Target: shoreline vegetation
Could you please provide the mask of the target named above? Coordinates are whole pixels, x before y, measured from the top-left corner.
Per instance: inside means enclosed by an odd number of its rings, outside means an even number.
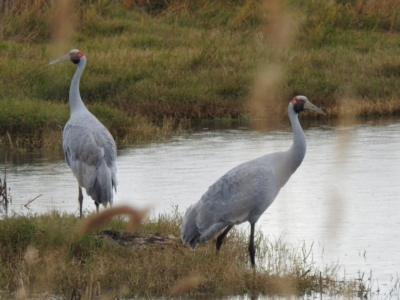
[[[56,296],[65,299],[90,299],[100,296],[100,299],[107,299],[131,297],[157,297],[188,296],[192,298],[239,296],[239,295],[296,297],[306,295],[318,295],[321,291],[325,295],[363,298],[369,296],[368,282],[361,278],[352,279],[343,277],[343,268],[333,264],[318,270],[312,260],[312,249],[306,249],[305,245],[293,249],[285,244],[282,237],[272,241],[261,234],[261,230],[256,233],[257,268],[253,271],[248,260],[248,231],[234,229],[226,239],[225,246],[217,256],[215,249],[215,240],[201,245],[193,252],[183,245],[180,238],[180,225],[183,219],[176,209],[168,213],[147,219],[142,224],[122,217],[115,218],[106,223],[102,213],[108,213],[108,219],[113,208],[104,211],[99,215],[90,215],[82,220],[71,214],[53,211],[46,214],[22,216],[15,215],[4,218],[0,223],[0,297],[8,298],[25,299],[31,295],[43,298]],[[114,208],[120,213],[126,210],[126,214],[143,217],[143,213],[127,208]],[[127,226],[136,228],[134,232],[126,230]]]
[[[36,1],[5,0],[0,7],[0,146],[12,149],[25,148],[59,148],[61,143],[61,131],[69,116],[68,90],[75,68],[72,64],[48,67],[48,62],[73,48],[80,48],[89,60],[80,84],[82,98],[87,106],[110,131],[120,146],[162,140],[187,128],[191,120],[225,118],[229,119],[280,118],[286,115],[287,102],[296,94],[305,94],[331,117],[357,117],[373,115],[394,115],[400,112],[399,90],[400,64],[399,46],[400,18],[400,5],[398,1],[386,0],[379,1],[359,0],[331,1],[315,0],[311,1],[211,0],[194,1],[122,0],[60,1],[40,0]]]

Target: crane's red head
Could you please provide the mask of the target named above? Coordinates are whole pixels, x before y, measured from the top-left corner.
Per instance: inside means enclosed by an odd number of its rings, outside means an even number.
[[[300,95],[298,95],[291,100],[291,103],[293,107],[293,109],[297,114],[304,110],[312,110],[325,115],[325,113],[320,109],[311,103],[307,98],[307,97]]]
[[[74,64],[78,64],[83,56],[84,56],[83,52],[77,49],[71,49],[73,50],[69,51],[69,55],[70,59]]]

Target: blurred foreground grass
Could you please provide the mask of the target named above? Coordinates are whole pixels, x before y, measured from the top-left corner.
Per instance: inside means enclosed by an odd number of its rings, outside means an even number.
[[[172,289],[176,290],[177,283],[190,284],[195,276],[196,282],[190,290],[190,298],[203,297],[212,298],[247,294],[275,296],[296,296],[316,294],[321,291],[329,296],[362,297],[368,293],[364,282],[354,279],[344,278],[341,269],[336,264],[319,270],[312,261],[312,249],[292,248],[281,239],[271,241],[258,232],[256,236],[257,260],[257,269],[252,271],[248,257],[248,231],[232,230],[219,254],[215,254],[215,240],[199,246],[194,253],[180,241],[180,226],[183,218],[176,210],[145,221],[134,233],[124,232],[127,222],[122,218],[116,218],[96,231],[82,234],[78,229],[83,221],[73,215],[54,211],[43,215],[13,216],[3,219],[0,223],[0,283],[2,295],[6,298],[12,295],[18,299],[31,295],[56,296],[71,299],[73,294],[81,294],[84,299],[92,299],[93,295],[101,290],[102,297],[107,299],[143,296],[147,298],[168,297]]]
[[[397,114],[400,110],[398,98],[400,70],[400,17],[400,2],[393,0],[304,1],[220,0],[185,1],[129,0],[52,1],[48,0],[25,1],[19,0],[5,0],[0,7],[0,145],[11,147],[59,147],[62,128],[69,116],[68,101],[68,88],[76,67],[72,64],[48,66],[48,62],[74,48],[78,48],[86,54],[88,62],[80,84],[82,98],[87,106],[109,129],[119,144],[141,143],[164,138],[181,130],[188,120],[209,118],[274,117],[285,115],[288,101],[296,94],[303,94],[331,116],[349,115],[353,116]]]

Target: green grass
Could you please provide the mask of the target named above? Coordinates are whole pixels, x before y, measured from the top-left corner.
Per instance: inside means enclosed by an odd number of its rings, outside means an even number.
[[[103,297],[109,298],[142,296],[149,297],[166,297],[177,283],[193,274],[198,274],[201,279],[199,285],[190,291],[190,298],[201,296],[217,297],[247,294],[275,296],[300,296],[318,292],[322,289],[325,294],[347,296],[354,295],[361,290],[365,290],[364,282],[341,278],[340,268],[332,266],[320,270],[313,265],[311,258],[312,249],[292,249],[281,240],[267,240],[260,231],[256,233],[257,268],[254,272],[250,266],[248,251],[248,233],[233,229],[223,246],[219,255],[215,255],[215,240],[199,246],[194,253],[180,242],[180,225],[183,217],[175,211],[155,217],[143,223],[137,232],[143,234],[162,234],[176,237],[167,243],[142,246],[124,246],[105,238],[104,230],[111,230],[122,234],[126,224],[122,218],[115,219],[95,232],[83,234],[76,233],[82,221],[72,215],[53,211],[45,215],[11,216],[0,221],[0,285],[5,296],[17,293],[54,295],[70,298],[73,292],[81,289],[84,284],[93,291],[99,281]],[[92,298],[87,293],[85,299]]]
[[[175,126],[160,127],[161,120],[169,119],[169,124],[177,124],[181,120],[252,117],[284,116],[288,100],[297,94],[303,94],[333,117],[349,114],[355,116],[396,114],[400,112],[399,92],[400,56],[398,36],[400,30],[399,3],[391,0],[376,1],[366,0],[332,1],[286,1],[284,7],[281,1],[242,0],[230,1],[160,1],[128,0],[122,1],[96,0],[67,5],[60,8],[55,2],[43,0],[34,2],[6,1],[0,19],[0,119],[8,120],[0,130],[1,145],[11,147],[7,132],[19,147],[59,147],[59,132],[68,118],[68,88],[75,69],[74,64],[47,66],[48,62],[75,47],[85,52],[88,62],[80,84],[83,101],[110,130],[119,144],[141,143],[164,138],[177,131]],[[15,107],[12,112],[6,107]],[[27,106],[16,110],[19,105]]]
[[[25,99],[9,99],[1,104],[0,121],[0,144],[7,145],[10,149],[25,148],[50,148],[61,147],[61,138],[63,125],[67,122],[69,115],[69,106],[56,101],[49,101],[45,102],[37,99]],[[89,110],[98,117],[109,130],[118,144],[139,143],[161,140],[170,135],[173,130],[176,132],[180,130],[180,124],[176,125],[172,118],[165,118],[156,122],[151,122],[145,117],[134,114],[131,116],[107,105],[103,103],[94,103],[88,105]]]

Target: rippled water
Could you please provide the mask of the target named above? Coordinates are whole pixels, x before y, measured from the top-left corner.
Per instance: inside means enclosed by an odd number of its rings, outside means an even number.
[[[348,126],[333,125],[330,120],[312,121],[304,126],[308,145],[307,154],[302,164],[256,225],[270,238],[284,236],[284,240],[296,247],[301,247],[304,243],[309,247],[313,244],[313,258],[317,265],[324,266],[337,262],[346,267],[341,270],[347,278],[356,278],[361,271],[366,279],[372,273],[374,291],[380,290],[380,296],[388,295],[399,276],[400,268],[400,201],[399,197],[400,167],[400,121],[387,119],[366,121]],[[171,211],[175,204],[183,212],[189,205],[198,200],[211,184],[227,171],[240,163],[271,152],[285,150],[291,145],[292,135],[288,122],[270,125],[260,121],[244,126],[238,125],[210,128],[203,124],[199,130],[175,138],[169,142],[119,150],[117,163],[119,184],[115,204],[132,204],[138,207],[153,206],[155,214]],[[14,199],[10,210],[19,213],[31,212],[36,213],[45,212],[53,208],[78,214],[78,190],[76,181],[63,159],[62,153],[58,151],[48,152],[47,151],[8,153],[8,183]],[[86,196],[83,209],[93,211],[95,207],[92,200]],[[42,195],[31,203],[28,210],[23,205],[38,195]],[[0,171],[5,166],[1,162]]]

